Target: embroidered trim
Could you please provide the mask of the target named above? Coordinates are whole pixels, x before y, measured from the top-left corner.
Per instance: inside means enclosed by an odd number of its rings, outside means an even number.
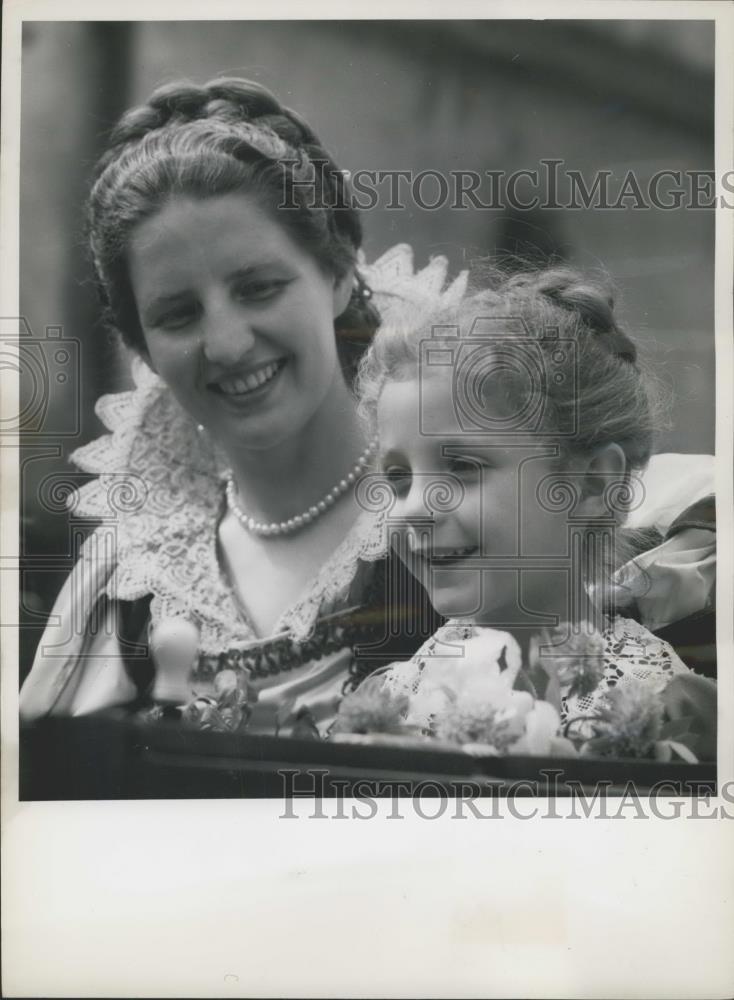
[[[383,637],[383,622],[360,614],[362,608],[353,608],[318,620],[311,635],[306,640],[299,640],[289,633],[273,637],[252,646],[227,650],[216,656],[200,656],[191,676],[193,681],[210,681],[220,670],[233,669],[247,669],[254,679],[267,679],[279,674],[289,672],[305,664],[320,660],[326,656],[346,648],[353,649],[361,644],[369,644]]]

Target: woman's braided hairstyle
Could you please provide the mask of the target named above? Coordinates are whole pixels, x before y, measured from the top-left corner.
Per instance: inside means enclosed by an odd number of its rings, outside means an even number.
[[[178,82],[158,88],[146,104],[127,111],[113,129],[105,152],[98,162],[87,209],[88,232],[97,282],[107,319],[131,348],[144,352],[145,343],[129,278],[126,254],[133,227],[159,210],[171,195],[180,194],[203,198],[238,192],[248,193],[278,223],[302,250],[309,253],[324,271],[341,280],[353,267],[362,241],[361,222],[351,203],[348,181],[308,124],[298,114],[283,106],[269,90],[254,82],[237,78],[220,78],[201,86]],[[350,377],[380,322],[364,281],[357,275],[349,306],[334,323],[344,372]]]

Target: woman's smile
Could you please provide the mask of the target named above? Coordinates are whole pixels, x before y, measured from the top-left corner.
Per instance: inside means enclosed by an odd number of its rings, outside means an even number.
[[[244,402],[249,403],[267,394],[274,386],[287,363],[287,359],[283,358],[238,371],[234,373],[229,373],[207,383],[207,389],[216,394],[225,398],[226,402],[237,404]]]

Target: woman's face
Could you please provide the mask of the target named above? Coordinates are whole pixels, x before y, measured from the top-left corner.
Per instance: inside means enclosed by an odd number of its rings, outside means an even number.
[[[150,362],[184,408],[226,448],[267,448],[300,432],[331,394],[345,391],[336,351],[333,319],[346,308],[350,291],[348,279],[338,284],[245,194],[229,194],[203,199],[175,195],[158,213],[135,227],[129,249],[130,276]]]

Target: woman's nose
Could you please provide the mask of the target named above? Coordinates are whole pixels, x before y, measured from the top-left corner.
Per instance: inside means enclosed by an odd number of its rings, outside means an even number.
[[[232,367],[241,362],[251,350],[257,340],[250,321],[244,310],[229,306],[211,309],[205,320],[203,335],[203,352],[207,361],[213,365],[220,365],[224,367]]]

